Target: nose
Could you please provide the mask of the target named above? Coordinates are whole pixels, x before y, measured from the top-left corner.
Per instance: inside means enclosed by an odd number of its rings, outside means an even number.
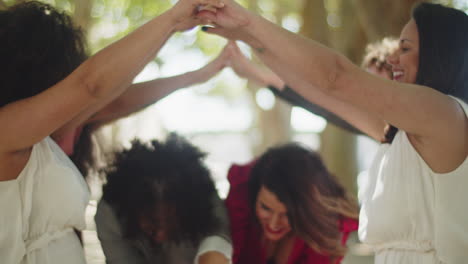
[[[386,62],[392,66],[393,66],[399,63],[399,54],[398,50],[390,54],[386,57]]]
[[[274,214],[270,219],[269,224],[269,228],[273,230],[277,230],[280,229],[281,225],[281,216],[277,214]]]

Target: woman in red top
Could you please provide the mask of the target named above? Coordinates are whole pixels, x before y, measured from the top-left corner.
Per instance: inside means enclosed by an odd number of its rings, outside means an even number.
[[[234,247],[233,264],[305,264],[309,263],[320,264],[340,263],[346,251],[345,243],[350,232],[354,231],[358,228],[357,216],[358,208],[354,200],[349,197],[347,193],[334,176],[330,174],[316,153],[298,144],[292,143],[270,149],[256,161],[243,166],[234,165],[230,168],[228,177],[231,187],[226,202],[231,224],[231,233]]]

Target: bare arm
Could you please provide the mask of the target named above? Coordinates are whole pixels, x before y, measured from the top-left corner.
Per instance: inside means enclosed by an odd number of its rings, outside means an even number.
[[[364,131],[374,131],[379,134],[384,120],[408,133],[414,146],[434,171],[449,171],[461,163],[466,157],[468,150],[468,122],[462,109],[452,98],[426,87],[395,82],[371,75],[350,62],[347,58],[316,42],[290,32],[244,9],[232,0],[225,0],[226,6],[215,14],[206,12],[204,16],[212,20],[218,26],[212,32],[229,37],[243,40],[255,49],[260,59],[288,84],[310,101],[320,95],[330,98],[326,109],[343,108],[334,112]],[[371,113],[364,119],[354,117],[358,112]],[[345,103],[356,107],[356,111],[344,111]],[[225,28],[236,33],[226,35]],[[371,130],[363,130],[362,126],[368,126]]]
[[[230,55],[226,49],[221,52],[217,58],[198,70],[175,76],[166,78],[162,78],[131,85],[123,94],[103,108],[89,119],[86,123],[104,124],[129,115],[142,109],[158,101],[178,89],[188,87],[195,84],[206,82],[214,76],[225,67]]]
[[[27,148],[54,132],[92,104],[104,99],[115,92],[128,86],[137,73],[154,57],[164,42],[173,31],[179,20],[191,16],[196,4],[213,2],[213,6],[219,1],[213,0],[182,0],[173,8],[139,28],[126,37],[104,49],[86,61],[64,80],[36,96],[15,102],[0,108],[0,123],[4,128],[0,133],[0,152],[6,152],[19,150]]]
[[[246,58],[237,45],[234,41],[228,41],[227,48],[231,54],[231,57],[229,62],[230,66],[233,70],[239,77],[244,78],[257,84],[261,86],[266,86],[271,85],[280,88],[284,86],[285,84],[282,79],[270,70],[259,66],[254,64],[253,62]],[[203,31],[210,31],[209,27],[203,27]]]
[[[323,117],[328,122],[349,132],[356,134],[362,134],[362,132],[357,129],[353,126],[336,115],[314,103],[307,100],[300,95],[288,86],[286,86],[281,89],[279,89],[273,86],[267,86],[277,97],[281,98],[291,104],[295,106],[301,107],[310,112],[316,115]]]
[[[173,8],[139,28],[126,37],[101,51],[86,61],[67,77],[52,87],[37,95],[26,99],[17,101],[0,108],[0,123],[3,128],[0,132],[0,168],[5,168],[8,153],[28,152],[31,146],[53,133],[76,117],[88,107],[115,94],[129,86],[135,76],[156,54],[164,42],[182,20],[191,19],[198,4],[209,4],[219,6],[218,0],[181,0]],[[17,177],[17,173],[27,160],[23,158],[24,162],[17,163],[18,168],[6,170],[1,179],[9,179]]]
[[[232,53],[230,65],[238,76],[245,78],[258,84],[264,86],[268,86],[275,95],[283,99],[296,106],[299,106],[315,114],[322,116],[329,122],[353,133],[362,133],[357,129],[335,114],[323,108],[323,106],[326,101],[314,97],[313,100],[307,100],[286,85],[275,73],[270,71],[271,70],[261,68],[246,58],[235,43],[230,41],[229,46]],[[348,107],[352,109],[353,108],[350,104]],[[375,133],[375,137],[377,137],[378,133]],[[364,118],[367,114],[363,113]],[[350,110],[346,110],[348,113]],[[332,111],[336,109],[331,109]]]

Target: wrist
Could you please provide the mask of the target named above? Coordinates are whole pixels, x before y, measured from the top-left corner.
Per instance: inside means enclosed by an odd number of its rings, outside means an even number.
[[[264,50],[264,46],[258,38],[257,36],[261,33],[261,27],[259,27],[259,23],[261,23],[263,18],[250,12],[249,11],[248,23],[249,24],[245,25],[242,31],[243,41],[246,43],[256,51],[262,53],[262,50]]]
[[[162,21],[167,21],[168,25],[169,25],[170,33],[172,34],[178,31],[178,30],[177,26],[181,23],[183,19],[181,17],[183,16],[174,8],[176,7],[173,7],[171,8],[160,15],[160,17],[164,20]]]
[[[192,80],[193,83],[191,84],[197,84],[204,83],[208,78],[207,79],[207,74],[204,70],[203,68],[193,71],[189,72],[187,72],[186,75],[188,79]]]

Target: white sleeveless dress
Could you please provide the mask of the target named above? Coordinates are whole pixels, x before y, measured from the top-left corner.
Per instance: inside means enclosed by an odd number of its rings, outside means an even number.
[[[57,145],[48,137],[34,145],[29,160],[17,179],[9,181],[0,182],[0,263],[11,264],[21,263],[26,264],[86,264],[83,249],[73,228],[81,230],[85,228],[85,211],[89,198],[88,188],[83,178],[75,166]]]
[[[365,187],[360,215],[360,221],[359,234],[361,241],[374,247],[376,253],[375,264],[434,264],[445,263],[455,264],[468,263],[468,158],[457,168],[450,173],[439,174],[432,171],[420,156],[409,141],[405,132],[400,130],[395,137],[393,143],[382,145],[369,171],[370,179],[369,184]],[[464,110],[468,115],[468,105],[457,98]]]

